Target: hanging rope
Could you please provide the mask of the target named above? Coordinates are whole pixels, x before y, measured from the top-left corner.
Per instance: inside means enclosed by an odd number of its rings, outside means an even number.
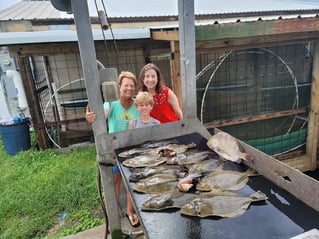
[[[106,22],[111,33],[115,50],[116,54],[116,57],[117,69],[119,65],[119,58],[118,56],[119,52],[117,44],[112,27],[110,22],[109,19],[104,2],[103,0],[101,0],[101,1],[103,8],[104,13],[106,18]],[[96,10],[99,16],[101,27],[104,41],[104,45],[106,50],[106,55],[108,55],[108,50],[106,42],[106,39],[104,31],[105,27],[102,23],[101,16],[100,16],[98,7],[97,0],[94,0],[95,4]],[[107,64],[108,65],[109,65],[108,61]],[[107,61],[109,60],[107,59],[106,59]]]

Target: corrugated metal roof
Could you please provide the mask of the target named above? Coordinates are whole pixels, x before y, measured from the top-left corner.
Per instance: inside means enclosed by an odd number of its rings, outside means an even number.
[[[19,44],[42,43],[68,42],[74,42],[78,41],[77,34],[75,30],[51,30],[49,31],[23,32],[4,32],[0,33],[0,46],[5,46]],[[150,38],[150,29],[138,28],[139,29],[113,29],[114,38],[118,40],[133,39],[137,39]],[[92,32],[94,40],[104,40],[103,33],[99,30],[93,30]],[[108,40],[113,39],[111,32],[108,30],[104,31],[105,39]]]
[[[202,0],[195,0],[195,15],[210,14],[224,14],[246,12],[256,12],[256,15],[263,11],[301,10],[310,9],[319,9],[319,0],[228,0],[224,1]],[[97,11],[98,10],[103,10],[105,5],[107,15],[111,18],[132,17],[173,16],[178,16],[178,0],[133,0],[104,0],[104,5],[103,7],[102,0],[88,0],[90,16],[94,17],[98,16]],[[24,0],[4,10],[0,11],[0,20],[41,19],[52,19],[71,18],[74,16],[57,10],[53,7],[50,1],[30,1]],[[97,3],[97,9],[95,2]]]
[[[289,10],[317,9],[319,8],[319,4],[318,0],[252,0],[228,0],[224,1],[210,0],[194,0],[194,11],[196,15],[208,14],[225,13],[252,12],[266,11]],[[104,0],[106,3],[106,9],[109,17],[117,17],[130,16],[134,17],[149,16],[178,16],[178,0],[136,0],[132,1],[124,0]],[[94,7],[91,0],[87,0],[91,9]],[[97,5],[101,8],[100,4]]]
[[[15,4],[10,7],[0,11],[0,20],[6,20],[37,19],[54,19],[69,18],[73,18],[73,15],[67,14],[58,10],[53,7],[50,1],[22,1],[20,2]]]

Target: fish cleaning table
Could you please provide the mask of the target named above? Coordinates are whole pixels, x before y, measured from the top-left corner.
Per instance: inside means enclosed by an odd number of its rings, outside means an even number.
[[[255,202],[251,204],[245,213],[234,218],[229,218],[213,217],[203,218],[181,215],[179,209],[172,209],[161,211],[141,211],[141,205],[152,195],[134,192],[132,188],[133,183],[128,181],[131,173],[130,169],[120,163],[120,169],[127,187],[131,194],[135,206],[140,217],[142,226],[144,227],[145,237],[153,239],[192,239],[231,238],[260,239],[264,238],[271,239],[279,239],[290,238],[315,228],[319,228],[319,213],[301,201],[262,176],[256,176],[250,177],[246,186],[242,189],[235,192],[245,195],[250,195],[257,191],[261,191],[267,195],[268,199],[265,201]],[[175,138],[180,144],[196,143],[198,149],[203,150],[207,150],[206,141],[201,135],[195,133],[188,135],[182,136]],[[227,166],[240,171],[246,170],[247,166],[230,162],[226,162]],[[117,154],[129,148],[116,150]],[[122,158],[117,159],[122,162]]]

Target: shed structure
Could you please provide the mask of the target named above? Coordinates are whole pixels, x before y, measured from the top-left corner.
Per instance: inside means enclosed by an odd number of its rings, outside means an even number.
[[[197,116],[207,129],[218,127],[232,134],[263,151],[280,159],[287,159],[286,162],[303,171],[314,170],[317,164],[318,124],[316,117],[318,106],[316,82],[317,74],[315,65],[316,59],[316,42],[318,38],[318,21],[316,9],[288,10],[273,11],[205,14],[195,14],[196,31]],[[25,84],[26,91],[34,93],[27,95],[33,122],[40,148],[45,148],[53,146],[62,147],[85,140],[93,140],[90,126],[85,121],[84,116],[87,99],[72,15],[63,14],[50,10],[52,18],[42,18],[22,19],[11,14],[16,13],[13,7],[7,13],[11,21],[1,20],[1,27],[3,31],[0,35],[2,44],[8,47],[11,55],[16,59]],[[116,67],[118,71],[129,70],[137,75],[144,64],[151,61],[159,65],[168,84],[182,100],[180,79],[179,50],[179,36],[177,16],[140,16],[123,18],[113,13],[109,19],[112,28],[106,31],[101,31],[98,19],[94,15],[91,19],[99,66]],[[23,6],[38,4],[49,8],[47,1],[35,2],[23,1]],[[5,12],[0,12],[0,18],[4,19]],[[15,7],[22,7],[18,3]]]

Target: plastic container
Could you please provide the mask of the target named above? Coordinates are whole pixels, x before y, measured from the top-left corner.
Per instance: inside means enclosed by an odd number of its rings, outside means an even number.
[[[24,150],[28,150],[31,146],[30,141],[30,137],[29,122],[20,122],[22,123],[18,123],[9,125],[0,125],[0,132],[3,144],[5,149],[8,154],[13,156],[19,152]]]

